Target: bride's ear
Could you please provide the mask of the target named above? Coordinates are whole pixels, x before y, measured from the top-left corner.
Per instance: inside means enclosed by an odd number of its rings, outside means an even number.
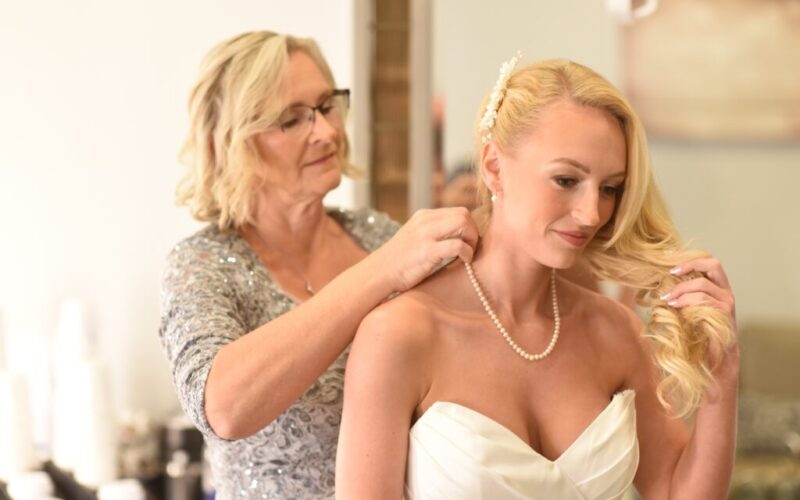
[[[484,183],[492,193],[501,194],[502,188],[499,150],[494,141],[488,141],[483,147],[481,152],[480,167],[480,175]]]

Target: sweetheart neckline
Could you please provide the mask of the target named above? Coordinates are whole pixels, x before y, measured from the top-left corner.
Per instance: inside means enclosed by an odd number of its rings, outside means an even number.
[[[534,448],[526,441],[509,428],[490,417],[480,412],[462,404],[449,401],[436,401],[430,405],[428,409],[422,414],[410,428],[409,433],[411,433],[419,422],[436,406],[451,406],[460,408],[492,424],[499,428],[519,444],[525,447],[529,452],[551,464],[555,464],[570,452],[598,421],[616,402],[629,393],[635,395],[634,389],[627,389],[615,393],[609,402],[581,432],[559,456],[552,460],[546,457]]]

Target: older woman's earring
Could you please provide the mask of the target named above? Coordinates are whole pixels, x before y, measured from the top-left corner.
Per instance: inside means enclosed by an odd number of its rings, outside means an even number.
[[[492,203],[495,203],[497,200],[497,195],[494,191],[491,195],[490,199]]]

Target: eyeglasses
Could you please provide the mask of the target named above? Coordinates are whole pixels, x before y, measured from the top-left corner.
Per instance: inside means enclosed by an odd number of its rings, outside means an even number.
[[[336,128],[342,128],[349,105],[350,89],[336,89],[319,104],[313,107],[300,104],[289,107],[281,113],[276,123],[282,132],[292,137],[303,138],[309,134],[315,122],[317,111],[323,116],[330,125]]]

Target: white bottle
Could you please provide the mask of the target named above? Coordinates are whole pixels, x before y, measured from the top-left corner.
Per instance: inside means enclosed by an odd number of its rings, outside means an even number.
[[[32,419],[27,381],[23,375],[4,371],[0,375],[0,479],[7,481],[18,474],[35,469],[40,465],[36,459],[32,431]]]
[[[146,495],[145,490],[139,482],[133,479],[123,479],[106,484],[99,489],[97,495],[98,500],[146,500]]]
[[[20,473],[34,469],[40,465],[35,456],[34,444],[32,432],[32,418],[28,382],[22,374],[11,372],[7,370],[5,339],[4,333],[0,329],[0,479],[6,482]]]
[[[82,409],[76,402],[80,390],[77,386],[80,382],[79,366],[94,355],[94,344],[88,324],[88,316],[85,305],[77,299],[68,299],[62,305],[59,317],[59,322],[54,341],[53,361],[54,365],[53,404],[53,441],[52,454],[53,462],[62,470],[73,471],[76,464],[76,454],[83,445],[76,430],[81,424]]]
[[[73,431],[81,444],[74,455],[74,477],[80,484],[95,489],[117,479],[118,458],[117,453],[118,447],[116,421],[113,406],[108,367],[98,359],[94,358],[79,363],[76,370],[75,385],[75,404],[80,410],[80,417]]]
[[[47,473],[40,471],[35,472],[30,472],[16,476],[9,481],[7,488],[9,496],[14,500],[43,500],[53,498],[54,492],[54,485],[51,479]]]

